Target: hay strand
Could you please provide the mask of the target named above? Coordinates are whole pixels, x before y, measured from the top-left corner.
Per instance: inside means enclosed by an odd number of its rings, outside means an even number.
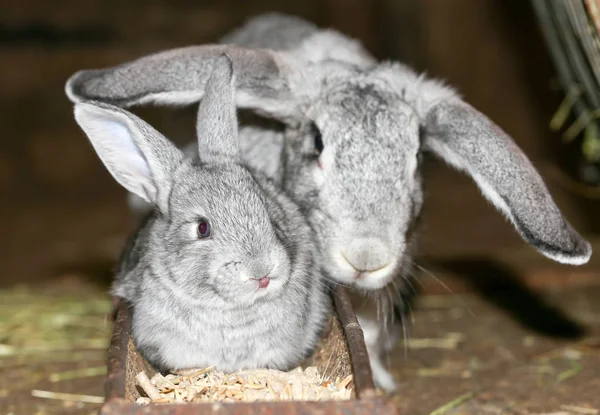
[[[92,377],[104,375],[107,373],[107,366],[100,366],[98,367],[93,367],[85,368],[62,372],[54,373],[50,374],[48,378],[50,382],[54,383],[67,380],[78,379],[88,377]]]
[[[475,391],[471,391],[459,396],[453,400],[447,403],[430,413],[430,415],[443,415],[456,408],[474,397],[476,393]]]
[[[40,398],[74,402],[90,403],[101,404],[104,402],[104,398],[99,396],[86,395],[65,393],[61,393],[39,390],[35,389],[30,392],[32,396]]]

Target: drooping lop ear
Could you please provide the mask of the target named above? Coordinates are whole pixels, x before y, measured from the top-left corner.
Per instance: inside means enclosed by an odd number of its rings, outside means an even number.
[[[454,167],[467,173],[473,178],[485,197],[507,216],[524,240],[533,246],[544,255],[560,263],[579,265],[587,263],[592,253],[591,245],[576,232],[563,216],[551,196],[541,177],[523,152],[507,134],[484,115],[458,98],[445,99],[430,107],[424,120],[425,148],[435,153]]]
[[[82,102],[75,105],[74,114],[77,122],[89,139],[99,157],[116,181],[129,191],[150,203],[158,206],[161,211],[166,212],[173,174],[183,160],[183,154],[170,141],[141,119],[125,110],[107,104],[92,102]]]
[[[131,106],[150,103],[162,105],[184,105],[197,102],[203,97],[207,81],[217,58],[225,53],[231,58],[236,76],[236,102],[239,107],[252,109],[283,121],[299,118],[300,114],[294,91],[303,91],[303,77],[297,61],[283,52],[277,52],[267,49],[253,49],[230,45],[218,45],[193,46],[164,51],[113,67],[80,71],[71,76],[65,86],[65,92],[71,101],[94,100],[126,108]]]
[[[225,162],[237,160],[239,155],[238,132],[238,126],[235,99],[235,80],[232,60],[224,54],[215,59],[212,72],[206,85],[204,98],[200,102],[198,113],[197,122],[198,155],[200,160],[206,163],[213,162]]]

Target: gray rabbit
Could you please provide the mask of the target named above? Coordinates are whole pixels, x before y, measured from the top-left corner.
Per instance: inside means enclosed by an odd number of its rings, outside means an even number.
[[[108,104],[93,102],[82,102],[75,105],[75,118],[90,140],[98,155],[117,182],[152,205],[153,209],[126,247],[112,292],[133,304],[133,337],[138,348],[149,361],[162,370],[215,366],[224,371],[261,367],[265,368],[290,369],[311,353],[317,342],[329,310],[329,298],[324,281],[319,271],[313,233],[298,208],[281,190],[260,174],[253,174],[242,164],[239,156],[233,68],[229,58],[220,55],[213,62],[212,76],[206,86],[206,94],[199,107],[197,125],[198,147],[197,157],[187,157],[168,140],[142,120],[128,112]]]
[[[522,238],[545,256],[562,263],[577,265],[586,263],[591,255],[591,246],[570,225],[556,206],[541,177],[526,156],[508,135],[483,114],[462,100],[452,88],[416,73],[407,66],[392,62],[377,62],[355,41],[332,30],[323,30],[297,17],[271,13],[250,20],[243,26],[224,38],[221,44],[186,47],[153,54],[112,68],[80,71],[67,81],[66,92],[71,100],[95,99],[125,107],[143,104],[181,105],[199,101],[203,98],[207,76],[217,55],[226,51],[231,57],[238,73],[236,105],[283,122],[287,127],[283,135],[273,131],[242,130],[242,142],[251,143],[244,150],[245,161],[272,176],[307,213],[323,255],[323,267],[332,278],[355,288],[357,316],[363,329],[376,384],[389,391],[395,390],[395,383],[380,359],[393,345],[399,331],[395,315],[378,311],[402,310],[409,292],[413,250],[418,220],[423,201],[421,170],[422,155],[427,150],[472,177],[484,196],[510,221]]]

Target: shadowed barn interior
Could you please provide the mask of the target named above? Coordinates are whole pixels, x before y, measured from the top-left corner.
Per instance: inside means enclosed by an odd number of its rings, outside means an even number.
[[[530,2],[519,0],[327,0],[281,1],[268,0],[174,1],[149,0],[145,2],[93,0],[47,2],[7,0],[0,14],[0,123],[2,127],[0,159],[0,268],[0,311],[0,411],[5,414],[90,414],[98,410],[100,403],[43,398],[43,391],[102,397],[110,305],[106,292],[117,259],[131,226],[124,190],[113,181],[73,119],[72,106],[64,94],[64,82],[76,70],[114,65],[159,50],[214,41],[250,17],[269,10],[292,13],[358,38],[377,58],[399,60],[455,86],[466,101],[490,117],[516,141],[539,170],[565,217],[599,249],[599,199],[573,190],[570,153],[548,126],[564,95],[556,86],[556,73]],[[395,399],[401,414],[458,413],[481,414],[600,414],[600,262],[596,253],[585,267],[563,266],[550,261],[526,245],[509,224],[481,195],[471,180],[432,157],[426,160],[426,198],[418,261],[422,268],[418,280],[423,293],[405,324],[405,337],[389,359],[399,388]],[[193,138],[195,107],[175,109],[141,108],[133,110],[178,144]],[[72,315],[85,315],[84,323],[70,324]],[[51,355],[45,344],[63,350]],[[91,308],[85,310],[78,305],[83,298]]]

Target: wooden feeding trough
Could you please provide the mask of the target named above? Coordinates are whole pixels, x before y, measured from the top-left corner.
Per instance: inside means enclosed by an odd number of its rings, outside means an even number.
[[[191,403],[138,405],[136,401],[140,396],[140,391],[135,382],[135,375],[144,370],[149,376],[155,372],[136,350],[130,335],[131,319],[130,309],[126,303],[117,304],[114,329],[109,349],[108,364],[108,376],[106,382],[106,399],[100,411],[101,415],[167,414],[172,415],[201,414],[228,415],[331,414],[377,414],[381,415],[398,414],[391,399],[377,395],[374,385],[362,331],[356,319],[348,293],[344,288],[338,287],[332,293],[335,312],[323,333],[320,343],[312,357],[304,362],[303,366],[316,366],[322,374],[326,369],[328,375],[335,378],[343,378],[353,374],[353,386],[352,397],[348,400],[312,401],[289,401],[217,403]]]

